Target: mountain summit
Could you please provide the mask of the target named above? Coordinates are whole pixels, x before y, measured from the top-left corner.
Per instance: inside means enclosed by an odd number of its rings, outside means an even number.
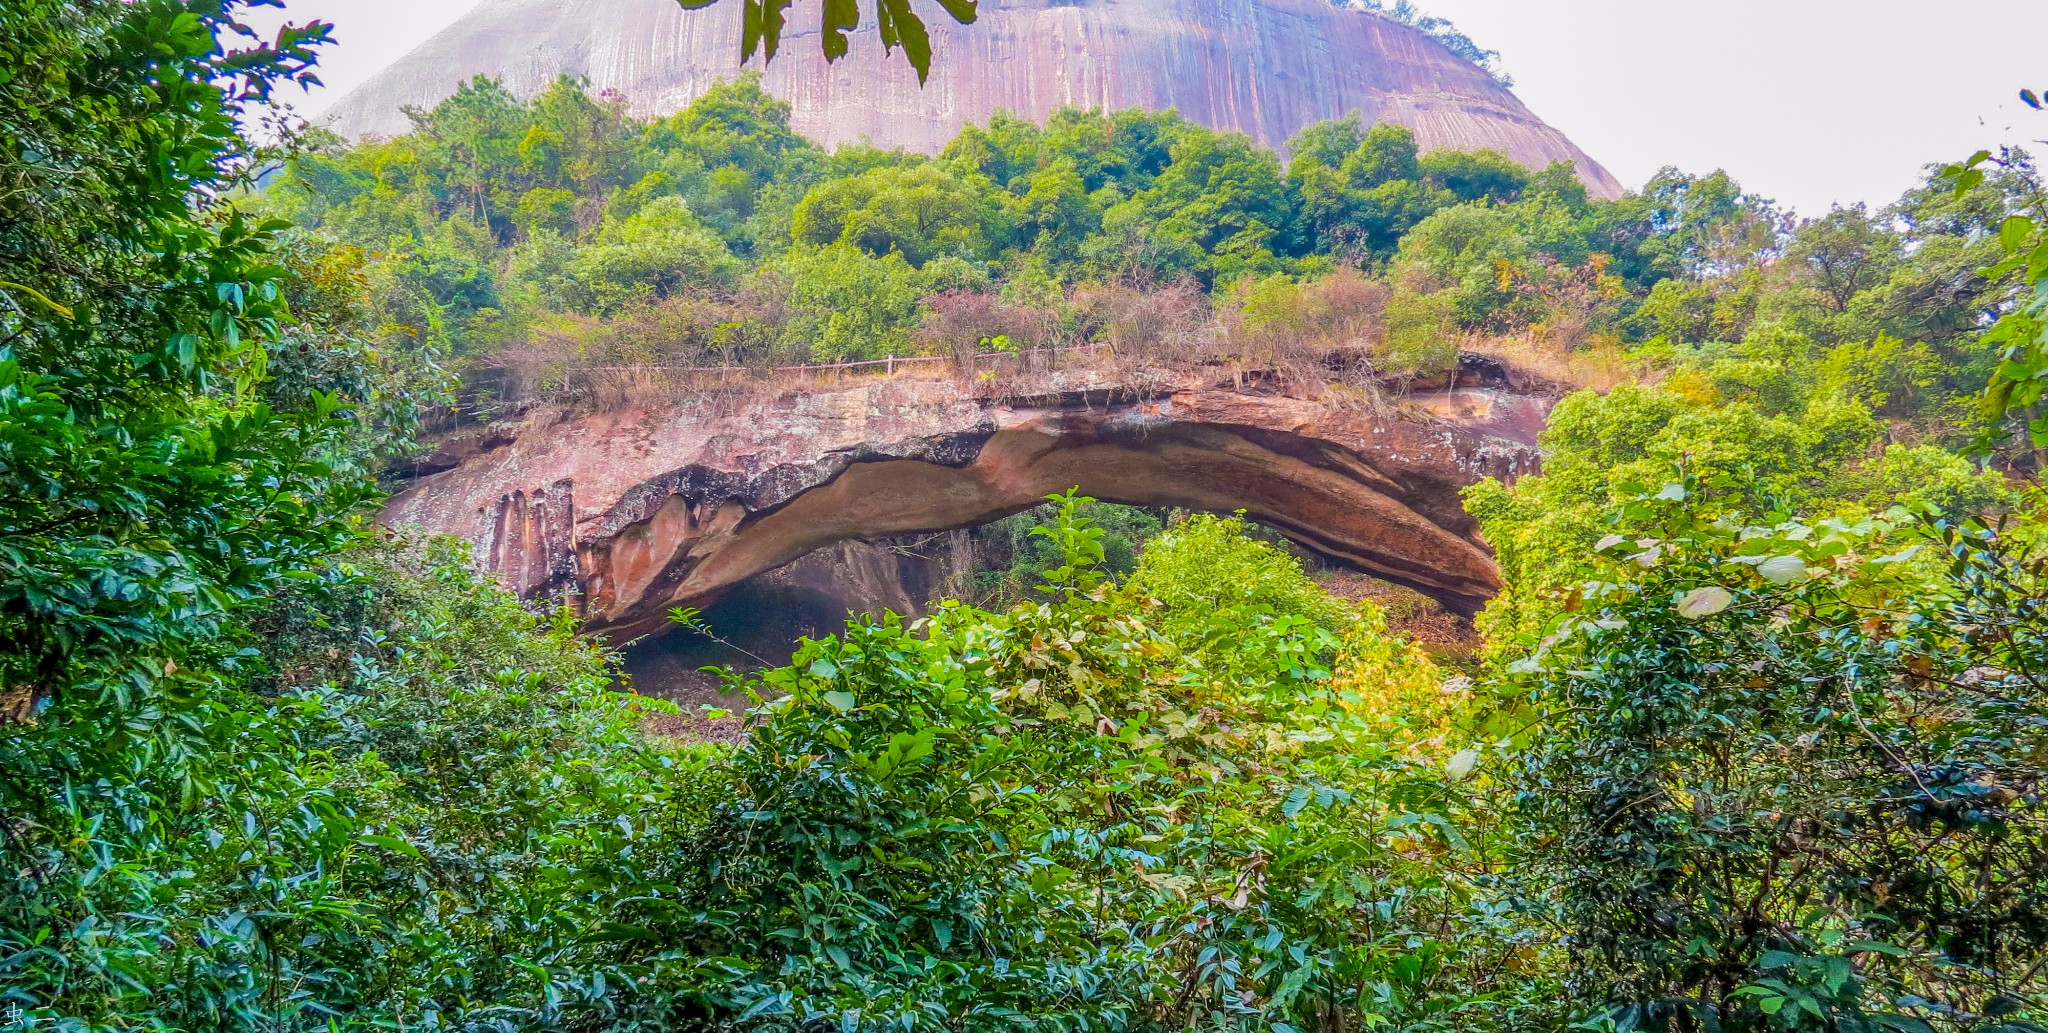
[[[886,60],[871,20],[852,36],[849,56],[828,66],[815,41],[820,0],[798,0],[778,59],[764,69],[766,89],[793,104],[792,127],[826,146],[867,138],[877,145],[935,153],[966,123],[983,123],[999,108],[1041,119],[1059,106],[1174,109],[1197,124],[1243,131],[1265,145],[1280,146],[1302,126],[1358,110],[1367,121],[1392,121],[1413,128],[1423,149],[1496,149],[1533,168],[1561,158],[1573,162],[1594,194],[1619,195],[1620,183],[1563,135],[1540,120],[1491,75],[1417,30],[1377,14],[1316,0],[983,0],[979,23],[961,28],[942,16],[931,17],[933,60],[929,81],[923,88],[900,55]],[[586,78],[593,89],[617,91],[643,116],[679,110],[717,81],[741,73],[739,2],[686,12],[672,0],[485,0],[475,10],[342,99],[324,120],[343,135],[396,134],[410,128],[403,107],[436,103],[473,75],[492,75],[520,95],[535,92],[565,72]]]

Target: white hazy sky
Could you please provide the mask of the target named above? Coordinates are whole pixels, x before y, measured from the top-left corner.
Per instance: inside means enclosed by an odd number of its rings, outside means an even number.
[[[1922,164],[1959,159],[1978,148],[2048,139],[2048,114],[2033,113],[2016,100],[2019,87],[2047,88],[2048,0],[1421,0],[1423,10],[1448,18],[1482,45],[1498,50],[1519,94],[1530,107],[1634,188],[1665,164],[1699,173],[1724,167],[1750,190],[1813,215],[1835,202],[1887,203],[1915,181]],[[290,17],[333,20],[340,43],[322,61],[327,87],[300,103],[311,114],[475,6],[477,0],[286,0]]]

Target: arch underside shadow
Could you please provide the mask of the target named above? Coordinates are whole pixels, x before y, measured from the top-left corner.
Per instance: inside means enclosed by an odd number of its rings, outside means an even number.
[[[574,563],[590,628],[622,640],[660,629],[671,606],[705,606],[734,586],[839,541],[975,527],[1030,508],[1071,487],[1108,502],[1220,512],[1240,511],[1332,561],[1416,589],[1459,612],[1472,613],[1498,589],[1494,564],[1457,498],[1471,471],[1387,455],[1377,464],[1351,449],[1314,435],[1211,423],[1104,419],[1094,414],[1053,414],[918,449],[919,457],[854,457],[823,481],[759,510],[716,491],[680,491],[667,495],[649,515],[576,547]]]

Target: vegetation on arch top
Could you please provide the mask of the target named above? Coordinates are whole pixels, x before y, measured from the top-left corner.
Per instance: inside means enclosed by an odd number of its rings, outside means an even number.
[[[2017,152],[1959,193],[1932,180],[1884,209],[1842,208],[1802,222],[1719,174],[1664,173],[1613,202],[1590,197],[1565,165],[1530,171],[1492,152],[1421,151],[1408,129],[1350,118],[1311,125],[1292,140],[1288,157],[1164,113],[1058,111],[1043,125],[1005,116],[965,129],[936,157],[850,145],[828,153],[790,130],[790,109],[749,76],[718,86],[672,117],[636,119],[620,99],[563,79],[528,102],[483,79],[414,117],[411,134],[353,145],[329,137],[295,159],[262,205],[360,251],[381,322],[441,356],[510,373],[495,389],[531,397],[594,397],[607,367],[779,365],[981,350],[984,337],[1033,348],[1113,341],[1121,354],[1165,362],[1225,352],[1295,362],[1366,347],[1380,372],[1439,370],[1461,343],[1490,341],[1567,380],[1605,384],[1650,370],[1679,369],[1687,398],[1787,415],[1818,395],[1850,394],[1903,444],[1956,442],[1993,423],[1973,403],[1996,361],[1979,331],[2003,312],[2022,270],[1996,269],[2009,220],[2031,203],[2031,165]]]

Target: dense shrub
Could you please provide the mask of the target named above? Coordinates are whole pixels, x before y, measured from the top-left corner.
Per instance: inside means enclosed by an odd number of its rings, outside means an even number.
[[[1100,534],[1068,500],[1047,530],[1065,559],[1046,575],[1052,598],[993,614],[951,605],[919,632],[892,619],[802,647],[789,668],[767,673],[755,691],[778,695],[733,760],[738,797],[720,811],[697,852],[708,900],[691,952],[730,957],[741,969],[715,996],[769,1027],[1120,1029],[1216,1024],[1247,1028],[1457,1028],[1503,1024],[1533,986],[1510,987],[1503,967],[1526,952],[1476,897],[1492,853],[1475,808],[1471,755],[1453,749],[1459,701],[1421,652],[1390,637],[1376,615],[1323,597],[1287,558],[1229,521],[1199,521],[1149,547],[1133,584],[1120,588],[1100,573]],[[1272,591],[1219,592],[1217,570],[1271,577]]]
[[[1834,393],[1807,394],[1808,384],[1791,393],[1784,412],[1769,415],[1750,400],[1728,400],[1710,387],[1707,403],[1680,393],[1681,383],[1657,388],[1623,385],[1603,397],[1587,390],[1559,402],[1540,440],[1548,451],[1542,475],[1507,484],[1488,479],[1466,490],[1467,504],[1496,549],[1509,585],[1480,618],[1493,654],[1511,659],[1535,644],[1558,611],[1561,590],[1580,580],[1594,541],[1614,532],[1634,539],[1650,533],[1621,502],[1664,484],[1673,466],[1681,466],[1707,488],[1686,501],[1704,517],[1745,511],[1821,517],[1881,512],[1896,503],[1936,506],[1952,516],[2012,505],[2014,493],[2002,478],[1940,449],[1877,445],[1882,430],[1863,405]],[[1781,367],[1767,366],[1765,370],[1776,380]]]
[[[1596,542],[1598,579],[1576,589],[1544,647],[1514,666],[1539,733],[1517,758],[1513,778],[1528,826],[1527,874],[1535,891],[1559,902],[1574,995],[1623,1030],[2040,1030],[2048,1011],[2037,977],[2048,957],[2048,818],[2043,809],[2045,631],[2038,525],[2014,525],[2003,532],[1942,522],[1915,533],[1874,520],[1748,525],[1738,513],[1709,519],[1690,502],[1701,486],[1691,478],[1626,505],[1648,537]]]
[[[182,765],[129,775],[120,792],[138,821],[108,823],[94,796],[74,794],[61,811],[88,831],[68,843],[11,840],[11,877],[0,900],[0,955],[7,1002],[30,1028],[320,1029],[400,1021],[425,1026],[491,1023],[544,1027],[603,981],[612,950],[596,932],[614,915],[623,887],[647,885],[681,833],[707,814],[718,784],[705,750],[652,744],[637,733],[639,702],[611,692],[609,661],[564,619],[537,617],[469,572],[465,554],[446,543],[359,545],[270,607],[243,636],[240,656],[196,685]]]

